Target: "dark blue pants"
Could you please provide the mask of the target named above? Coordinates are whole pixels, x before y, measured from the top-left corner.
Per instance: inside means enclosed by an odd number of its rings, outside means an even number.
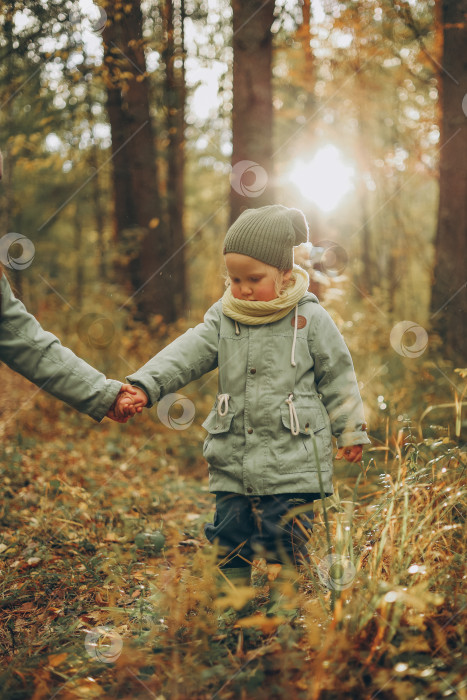
[[[265,558],[268,563],[278,563],[296,566],[308,559],[306,545],[313,527],[314,514],[312,504],[321,495],[310,493],[281,494],[266,496],[248,496],[227,492],[216,492],[216,508],[214,523],[205,525],[205,533],[208,540],[218,545],[220,564],[221,568],[249,566],[254,558]]]

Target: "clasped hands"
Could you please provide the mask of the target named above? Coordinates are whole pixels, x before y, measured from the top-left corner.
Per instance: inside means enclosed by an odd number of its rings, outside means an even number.
[[[130,384],[122,384],[120,391],[106,415],[109,418],[120,423],[125,423],[133,416],[137,413],[141,413],[144,407],[148,402],[148,397],[144,391],[138,387]]]

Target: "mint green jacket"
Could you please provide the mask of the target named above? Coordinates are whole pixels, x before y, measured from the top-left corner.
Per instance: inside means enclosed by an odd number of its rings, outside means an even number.
[[[70,350],[62,345],[54,335],[44,330],[35,318],[13,294],[7,279],[3,274],[0,283],[1,302],[0,323],[0,360],[44,390],[78,410],[99,421],[105,416],[120,390],[121,382],[109,379],[77,356]]]
[[[350,354],[337,327],[313,294],[307,292],[298,304],[298,323],[293,311],[277,322],[256,326],[237,324],[223,314],[221,301],[216,302],[207,312],[202,323],[183,334],[127,379],[147,392],[150,405],[218,366],[218,394],[212,410],[202,425],[208,431],[203,452],[208,463],[210,490],[256,495],[305,492],[320,493],[318,468],[321,472],[323,491],[332,495],[332,434],[336,437],[338,446],[370,443],[365,431],[363,409]]]

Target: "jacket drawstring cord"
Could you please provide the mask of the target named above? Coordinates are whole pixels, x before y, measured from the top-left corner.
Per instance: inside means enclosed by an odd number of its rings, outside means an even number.
[[[291,393],[286,400],[287,405],[288,404],[289,408],[290,426],[291,433],[294,437],[299,434],[299,423],[297,415],[293,401],[293,393]]]
[[[292,367],[296,367],[295,356],[295,351],[297,335],[298,323],[298,303],[295,307],[295,311],[294,328],[293,340],[291,354],[291,363]]]
[[[230,395],[228,394],[219,394],[218,397],[218,404],[217,411],[219,416],[222,417],[228,414],[229,404]]]
[[[235,319],[235,331],[236,335],[239,335],[240,333],[240,329],[237,321]]]

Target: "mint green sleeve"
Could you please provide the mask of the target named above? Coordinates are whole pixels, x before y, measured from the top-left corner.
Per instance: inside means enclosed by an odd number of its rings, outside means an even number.
[[[148,408],[168,394],[175,392],[190,382],[198,378],[217,367],[220,323],[220,302],[216,302],[205,314],[203,322],[185,332],[153,357],[141,368],[126,378],[128,382],[142,388],[149,397]]]
[[[57,337],[43,329],[37,320],[14,295],[4,273],[0,281],[1,303],[0,328],[0,360],[13,370],[25,377],[42,389],[76,409],[98,421],[103,419],[120,390],[121,382],[108,379],[100,372],[75,355],[72,351],[61,344]]]

